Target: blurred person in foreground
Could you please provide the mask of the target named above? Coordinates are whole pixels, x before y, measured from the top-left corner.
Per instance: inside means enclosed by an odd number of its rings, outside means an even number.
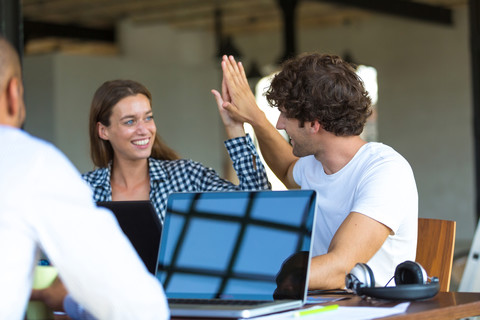
[[[92,192],[75,168],[62,153],[51,144],[34,137],[20,129],[25,119],[25,109],[23,95],[22,73],[18,54],[5,38],[0,35],[0,146],[2,150],[0,157],[0,255],[4,261],[0,267],[0,281],[2,288],[0,295],[0,319],[23,319],[28,300],[31,294],[33,272],[41,250],[46,254],[57,270],[70,295],[64,290],[57,295],[67,311],[71,309],[74,318],[78,318],[78,304],[83,305],[90,315],[98,319],[169,319],[169,311],[164,292],[158,280],[149,273],[118,225],[112,213],[105,209],[97,208],[92,199]]]

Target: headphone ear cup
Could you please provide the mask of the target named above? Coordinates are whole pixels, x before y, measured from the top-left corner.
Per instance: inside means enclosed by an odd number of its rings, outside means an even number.
[[[368,265],[364,264],[362,264],[363,269],[364,268],[369,280],[367,281],[366,286],[371,287],[371,288],[375,287],[375,280],[374,275],[372,270]]]
[[[415,262],[411,261],[405,261],[397,266],[396,268],[394,277],[396,285],[411,284],[426,284],[428,279],[426,272],[423,267],[419,264]]]
[[[361,263],[357,263],[355,266],[346,277],[346,288],[354,291],[355,293],[360,294],[361,288],[369,288],[375,286],[375,281],[373,272],[369,266],[365,264]]]

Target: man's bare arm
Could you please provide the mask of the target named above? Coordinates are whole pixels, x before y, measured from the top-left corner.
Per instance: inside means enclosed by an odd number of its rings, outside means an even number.
[[[345,276],[358,262],[367,263],[381,247],[391,232],[391,229],[378,221],[359,213],[353,212],[348,215],[335,234],[332,240],[327,254],[321,255],[313,258],[311,264],[311,269],[309,281],[309,289],[335,289],[344,288],[345,284]]]

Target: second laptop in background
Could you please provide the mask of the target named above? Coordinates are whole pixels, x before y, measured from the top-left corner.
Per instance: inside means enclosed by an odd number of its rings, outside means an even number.
[[[112,211],[116,218],[122,230],[129,239],[146,266],[149,272],[155,275],[157,270],[158,257],[162,228],[160,220],[151,202],[149,201],[109,201],[107,202],[97,202],[98,206],[106,207]]]

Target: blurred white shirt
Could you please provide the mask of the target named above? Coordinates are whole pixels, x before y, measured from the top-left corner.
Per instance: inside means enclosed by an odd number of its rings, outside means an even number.
[[[63,282],[74,299],[99,319],[169,319],[168,305],[160,282],[148,272],[132,246],[119,227],[114,217],[108,210],[97,208],[92,199],[92,192],[66,157],[52,145],[15,128],[0,126],[0,256],[2,260],[0,268],[0,319],[23,319],[26,306],[31,292],[33,269],[36,264],[40,248],[49,258],[51,263],[56,267]]]

